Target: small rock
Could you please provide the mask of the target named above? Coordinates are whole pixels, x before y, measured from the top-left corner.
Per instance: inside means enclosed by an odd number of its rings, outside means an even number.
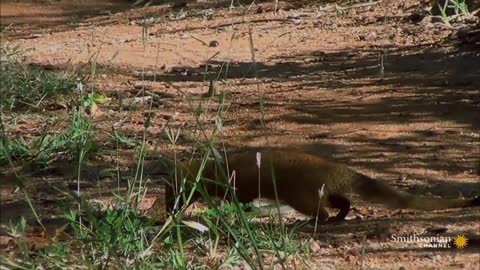
[[[138,83],[134,85],[134,88],[137,90],[151,90],[154,88],[150,85],[149,85],[141,83]]]
[[[178,116],[178,112],[174,113],[162,113],[161,116],[163,119],[168,120],[173,120]]]
[[[210,40],[209,47],[217,47],[219,44],[219,42],[215,40],[212,40],[211,42]]]
[[[424,257],[432,260],[434,259],[434,255],[432,253],[428,253],[424,255]]]
[[[353,261],[353,256],[349,254],[345,256],[345,260],[346,262],[350,262]]]
[[[438,234],[445,233],[448,231],[448,228],[444,227],[429,227],[425,229],[425,232],[430,233]]]
[[[155,94],[156,94],[161,98],[177,98],[177,95],[173,94],[174,93],[162,92],[155,92]]]
[[[87,182],[80,182],[79,184],[76,182],[70,182],[72,183],[68,183],[67,185],[70,190],[78,190],[76,189],[80,188],[80,190],[91,188],[94,186],[91,183]]]
[[[310,244],[310,248],[313,253],[317,253],[319,252],[321,248],[320,246],[315,240],[311,239]]]
[[[137,97],[133,98],[125,99],[124,103],[128,105],[135,104],[144,104],[149,102],[152,98],[151,96],[145,96],[143,97]]]
[[[12,245],[14,243],[14,239],[12,237],[8,236],[0,235],[0,246],[4,247]]]

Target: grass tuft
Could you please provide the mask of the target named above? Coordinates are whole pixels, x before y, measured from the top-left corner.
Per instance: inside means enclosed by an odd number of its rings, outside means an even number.
[[[2,42],[0,50],[1,51],[0,66],[0,111],[13,111],[27,108],[30,109],[41,109],[44,102],[49,99],[64,94],[70,93],[74,91],[76,87],[76,76],[75,72],[56,72],[43,69],[39,67],[33,67],[23,62],[23,51],[18,47],[12,47],[6,42]]]

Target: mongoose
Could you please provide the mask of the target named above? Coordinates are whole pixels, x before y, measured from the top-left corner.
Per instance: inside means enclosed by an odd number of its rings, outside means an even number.
[[[227,156],[228,161],[226,162],[230,176],[235,171],[233,179],[230,183],[239,202],[247,203],[259,197],[259,193],[264,198],[282,201],[303,214],[312,217],[318,217],[319,222],[344,220],[350,209],[350,201],[347,195],[352,192],[360,195],[361,199],[369,202],[382,204],[391,208],[402,209],[434,210],[480,206],[480,196],[473,199],[447,199],[418,196],[394,189],[392,186],[359,173],[343,165],[332,162],[317,156],[302,152],[279,150],[261,151],[260,185],[259,181],[259,172],[256,162],[256,152],[245,152]],[[218,180],[226,179],[217,168],[219,162],[208,161],[204,168],[201,180],[210,196],[230,199],[230,194],[226,195],[226,182],[218,184]],[[192,187],[201,164],[200,159],[189,162],[178,163],[176,167],[177,180],[185,176],[188,189]],[[178,200],[176,203],[173,187],[168,184],[166,188],[167,211],[179,209]],[[326,207],[339,209],[338,214],[330,219]],[[196,192],[192,201],[200,197],[200,193]],[[323,187],[323,194],[320,199],[319,192]],[[211,181],[216,178],[217,182]]]

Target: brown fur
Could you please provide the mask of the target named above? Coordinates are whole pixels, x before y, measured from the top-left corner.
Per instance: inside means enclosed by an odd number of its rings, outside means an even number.
[[[289,205],[298,211],[308,216],[314,217],[318,216],[320,222],[328,219],[327,207],[341,210],[332,220],[343,220],[350,210],[350,201],[347,196],[348,193],[356,193],[365,201],[376,203],[380,203],[392,208],[404,209],[435,210],[476,206],[480,206],[480,198],[472,199],[446,199],[415,196],[395,189],[387,184],[376,180],[355,171],[343,165],[332,162],[317,156],[294,151],[271,150],[262,152],[262,160],[260,174],[260,189],[261,197],[281,201]],[[230,185],[235,187],[235,194],[240,202],[247,203],[259,197],[258,169],[256,163],[256,152],[245,152],[228,156],[228,167],[230,176],[235,170],[235,183],[231,182]],[[221,184],[215,183],[211,179],[228,179],[222,176],[222,171],[217,169],[218,165],[213,161],[208,161],[205,166],[201,178],[210,196],[215,196],[229,200],[229,195],[225,196],[227,184],[225,180]],[[184,176],[188,181],[190,189],[196,178],[197,173],[201,165],[201,161],[196,161],[177,164],[177,181]],[[174,191],[169,186],[166,190],[167,208],[171,211],[174,207]],[[320,199],[319,192],[324,184],[323,195]],[[194,200],[199,197],[199,193],[195,193]]]

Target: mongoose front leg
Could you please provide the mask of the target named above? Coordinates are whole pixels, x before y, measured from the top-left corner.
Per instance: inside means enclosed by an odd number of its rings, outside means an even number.
[[[328,202],[330,207],[335,208],[340,210],[338,214],[334,217],[328,218],[327,222],[336,222],[343,221],[347,215],[350,209],[350,203],[349,199],[342,195],[334,194],[328,196]]]
[[[326,222],[329,216],[327,209],[325,207],[325,201],[319,201],[318,197],[319,196],[312,192],[311,196],[305,194],[301,197],[292,196],[285,199],[285,202],[296,210],[303,214],[307,216],[314,217],[310,222],[322,224]]]
[[[319,224],[323,224],[327,223],[327,220],[329,220],[329,215],[327,209],[324,207],[320,207],[317,209],[317,213],[316,217],[313,218],[308,221],[308,224],[313,225]]]

